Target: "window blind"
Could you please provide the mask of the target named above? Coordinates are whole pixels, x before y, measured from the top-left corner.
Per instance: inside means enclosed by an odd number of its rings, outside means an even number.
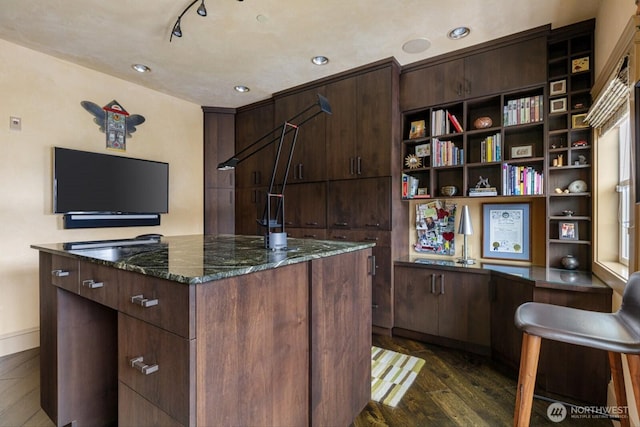
[[[592,127],[598,129],[601,133],[608,128],[610,124],[615,122],[628,107],[628,102],[630,90],[629,85],[629,58],[626,56],[620,60],[607,85],[602,91],[590,109],[585,120]]]

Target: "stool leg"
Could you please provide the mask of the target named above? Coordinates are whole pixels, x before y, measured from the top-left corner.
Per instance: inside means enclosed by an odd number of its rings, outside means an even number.
[[[640,355],[635,355],[627,354],[627,359],[634,395],[636,406],[640,411]]]
[[[620,353],[609,351],[608,355],[614,387],[617,407],[628,407],[622,364],[622,358]],[[620,419],[621,427],[630,427],[630,421],[628,416]]]
[[[516,403],[514,417],[514,427],[529,427],[533,400],[533,396],[537,371],[541,341],[541,337],[536,336],[523,333],[523,337],[520,366],[517,389],[516,390]]]

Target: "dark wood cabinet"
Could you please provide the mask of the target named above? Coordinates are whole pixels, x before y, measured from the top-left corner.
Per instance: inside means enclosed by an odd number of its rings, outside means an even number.
[[[267,100],[238,110],[236,115],[235,144],[235,153],[239,153],[246,148],[245,156],[261,147],[273,138],[278,136],[274,129],[274,109],[273,100]],[[236,188],[246,188],[268,186],[273,166],[273,161],[275,154],[275,145],[273,144],[241,162],[235,169]],[[253,148],[246,149],[252,144],[261,138],[265,138]]]
[[[231,157],[234,153],[235,123],[235,110],[208,108],[203,108],[204,116],[204,206],[204,230],[206,234],[234,233],[235,209],[234,195],[234,174],[233,170],[223,171],[217,170],[217,165]]]
[[[266,203],[266,199],[267,187],[254,187],[252,188],[237,188],[235,192],[236,199],[235,234],[254,235],[263,235],[266,229],[258,224],[258,219],[262,219]]]
[[[299,127],[288,178],[288,183],[321,181],[326,179],[325,130],[325,123],[328,114],[319,114]],[[276,127],[283,124],[318,101],[318,94],[325,95],[325,90],[323,85],[306,90],[302,92],[275,98],[275,119]],[[294,128],[289,126],[284,141],[281,163],[283,171],[285,162],[289,154],[293,140]],[[296,125],[312,115],[318,111],[318,107],[292,120],[292,125]]]
[[[388,177],[353,180],[330,181],[328,185],[327,218],[328,227],[334,229],[391,230],[391,179]]]
[[[326,229],[326,200],[327,186],[326,182],[314,182],[316,183],[293,184],[287,185],[284,196],[285,200],[285,225],[287,229],[294,228],[311,228]]]
[[[404,335],[408,332],[418,332],[417,336],[409,334],[410,337],[418,337],[441,344],[446,344],[488,355],[490,343],[490,331],[489,274],[480,270],[472,272],[462,272],[449,270],[425,268],[421,266],[405,266],[395,265],[394,270],[395,279],[394,316],[394,334]]]
[[[358,137],[356,122],[357,118],[357,77],[348,77],[326,85],[326,93],[332,107],[332,115],[326,120],[326,143],[327,175],[329,179],[346,179],[357,177],[355,143]]]
[[[431,65],[412,71],[401,73],[400,95],[402,112],[422,107],[426,105],[435,105],[459,100],[463,98],[464,94],[464,59],[455,59]]]

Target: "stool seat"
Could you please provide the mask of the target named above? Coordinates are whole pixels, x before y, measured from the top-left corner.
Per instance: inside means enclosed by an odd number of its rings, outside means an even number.
[[[627,319],[623,312],[609,313],[596,312],[542,303],[528,302],[518,307],[515,314],[515,326],[529,334],[556,341],[625,354],[640,354],[640,330],[638,330],[638,319]]]

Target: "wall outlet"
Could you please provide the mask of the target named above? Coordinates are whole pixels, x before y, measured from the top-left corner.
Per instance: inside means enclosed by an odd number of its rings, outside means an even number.
[[[10,129],[20,131],[21,129],[21,118],[19,117],[11,116],[10,119]]]

